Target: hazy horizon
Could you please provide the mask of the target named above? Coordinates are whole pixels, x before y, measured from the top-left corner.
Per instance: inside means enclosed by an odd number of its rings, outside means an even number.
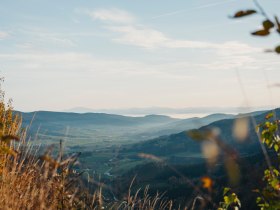
[[[159,107],[134,107],[118,109],[117,108],[107,109],[94,109],[83,107],[76,107],[68,109],[58,110],[48,110],[44,109],[36,110],[18,110],[16,111],[26,112],[26,113],[30,112],[45,111],[55,112],[76,113],[82,114],[87,113],[99,113],[114,114],[133,117],[141,117],[149,115],[163,115],[175,118],[183,119],[195,117],[203,117],[214,114],[230,114],[234,115],[253,112],[258,111],[262,111],[274,109],[274,108],[266,106],[268,107],[185,107],[181,108]]]

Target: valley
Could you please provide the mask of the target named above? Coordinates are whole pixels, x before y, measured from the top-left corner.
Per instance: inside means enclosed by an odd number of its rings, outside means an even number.
[[[88,175],[105,184],[111,190],[104,190],[103,195],[110,200],[118,200],[120,195],[125,194],[131,183],[135,179],[132,189],[134,191],[149,185],[150,193],[154,194],[158,191],[165,192],[168,197],[179,203],[184,200],[181,196],[182,192],[191,197],[193,190],[188,184],[189,180],[199,186],[199,177],[207,175],[216,179],[219,186],[225,185],[228,181],[226,177],[225,160],[228,151],[237,158],[242,173],[249,174],[247,166],[251,164],[255,171],[260,169],[253,164],[254,157],[258,159],[259,163],[263,162],[259,143],[253,125],[250,120],[251,115],[259,124],[264,118],[268,111],[259,111],[246,114],[235,115],[219,114],[214,114],[201,118],[178,119],[160,115],[150,115],[142,117],[130,117],[118,115],[95,113],[78,114],[74,113],[56,113],[50,112],[22,113],[24,126],[29,126],[29,133],[34,144],[41,144],[43,149],[53,145],[58,149],[59,141],[63,140],[65,155],[80,153],[79,160],[76,170],[86,172],[85,181]],[[202,150],[202,141],[191,138],[190,132],[198,132],[202,134],[212,130],[219,131],[218,135],[223,146],[220,150],[216,163],[209,168],[206,157]],[[245,118],[249,120],[247,138],[240,142],[233,135],[234,122],[237,118]],[[247,183],[248,176],[244,176],[241,181]],[[280,115],[280,110],[276,109],[276,114]]]
[[[101,175],[110,179],[114,176],[121,176],[139,165],[143,165],[153,161],[148,158],[139,157],[140,153],[150,154],[160,158],[162,162],[167,162],[171,164],[180,164],[184,165],[201,163],[205,162],[205,158],[201,152],[201,146],[198,142],[193,140],[188,136],[187,131],[193,129],[204,130],[210,128],[218,128],[221,132],[221,139],[225,140],[230,146],[235,148],[242,156],[252,152],[257,154],[258,148],[252,124],[250,127],[249,136],[243,144],[236,141],[232,135],[232,129],[234,120],[238,115],[218,114],[214,114],[201,118],[177,119],[166,116],[158,115],[149,115],[142,117],[131,117],[111,114],[97,113],[90,113],[80,114],[76,113],[46,112],[45,111],[33,113],[22,113],[24,127],[28,127],[30,136],[34,143],[43,145],[43,148],[53,144],[58,145],[59,140],[63,140],[64,148],[66,154],[80,152],[81,154],[79,161],[81,170],[85,169],[91,174]],[[264,115],[263,112],[253,112],[252,115],[261,120]]]

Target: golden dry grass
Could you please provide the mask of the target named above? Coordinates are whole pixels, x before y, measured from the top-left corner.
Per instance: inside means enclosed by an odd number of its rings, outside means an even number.
[[[55,159],[51,157],[48,152],[44,155],[40,157],[36,154],[37,150],[30,144],[26,140],[26,130],[21,128],[21,120],[20,116],[14,114],[11,102],[6,105],[4,99],[4,93],[1,91],[0,100],[0,209],[93,209],[99,205],[95,202],[99,200],[97,194],[90,196],[88,192],[83,189],[80,184],[79,179],[80,174],[71,169],[76,161],[76,155],[63,160],[61,154]]]

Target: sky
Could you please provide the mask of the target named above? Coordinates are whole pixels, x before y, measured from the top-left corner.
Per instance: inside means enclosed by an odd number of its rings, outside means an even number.
[[[172,108],[195,107],[238,107],[242,106],[275,108],[280,105],[280,56],[272,53],[264,53],[264,49],[271,49],[280,43],[280,37],[275,34],[267,38],[251,37],[250,32],[257,30],[264,18],[259,15],[238,19],[232,19],[228,17],[241,9],[255,9],[252,0],[134,0],[79,0],[17,0],[11,1],[3,0],[0,9],[0,75],[5,77],[4,89],[7,97],[13,99],[15,108],[22,111],[51,110],[56,111],[70,109],[74,107],[85,107],[93,109],[116,109],[152,107],[168,107]],[[260,2],[269,15],[279,14],[280,0],[264,0]]]

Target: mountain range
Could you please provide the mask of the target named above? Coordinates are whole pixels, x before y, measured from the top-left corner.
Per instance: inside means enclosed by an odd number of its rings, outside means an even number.
[[[233,118],[235,115],[219,114],[214,114],[201,118],[177,119],[162,115],[148,115],[141,117],[134,117],[102,113],[75,113],[39,111],[37,112],[31,112],[27,113],[23,112],[19,112],[23,118],[23,127],[29,127],[30,135],[36,135],[42,139],[47,143],[49,139],[53,141],[67,137],[71,145],[94,144],[97,142],[108,141],[112,141],[113,143],[124,142],[129,143],[151,139],[163,135],[167,135],[189,129],[201,127],[217,120],[224,119]]]
[[[209,115],[212,113],[246,113],[261,110],[268,110],[267,107],[212,107],[193,107],[179,108],[159,107],[155,107],[133,108],[129,108],[107,109],[95,109],[83,107],[75,107],[69,109],[63,110],[63,112],[86,113],[108,113],[110,114],[129,115],[133,116],[138,115],[148,115],[152,114],[159,115],[172,115],[189,114],[196,115],[200,114],[205,115]]]

